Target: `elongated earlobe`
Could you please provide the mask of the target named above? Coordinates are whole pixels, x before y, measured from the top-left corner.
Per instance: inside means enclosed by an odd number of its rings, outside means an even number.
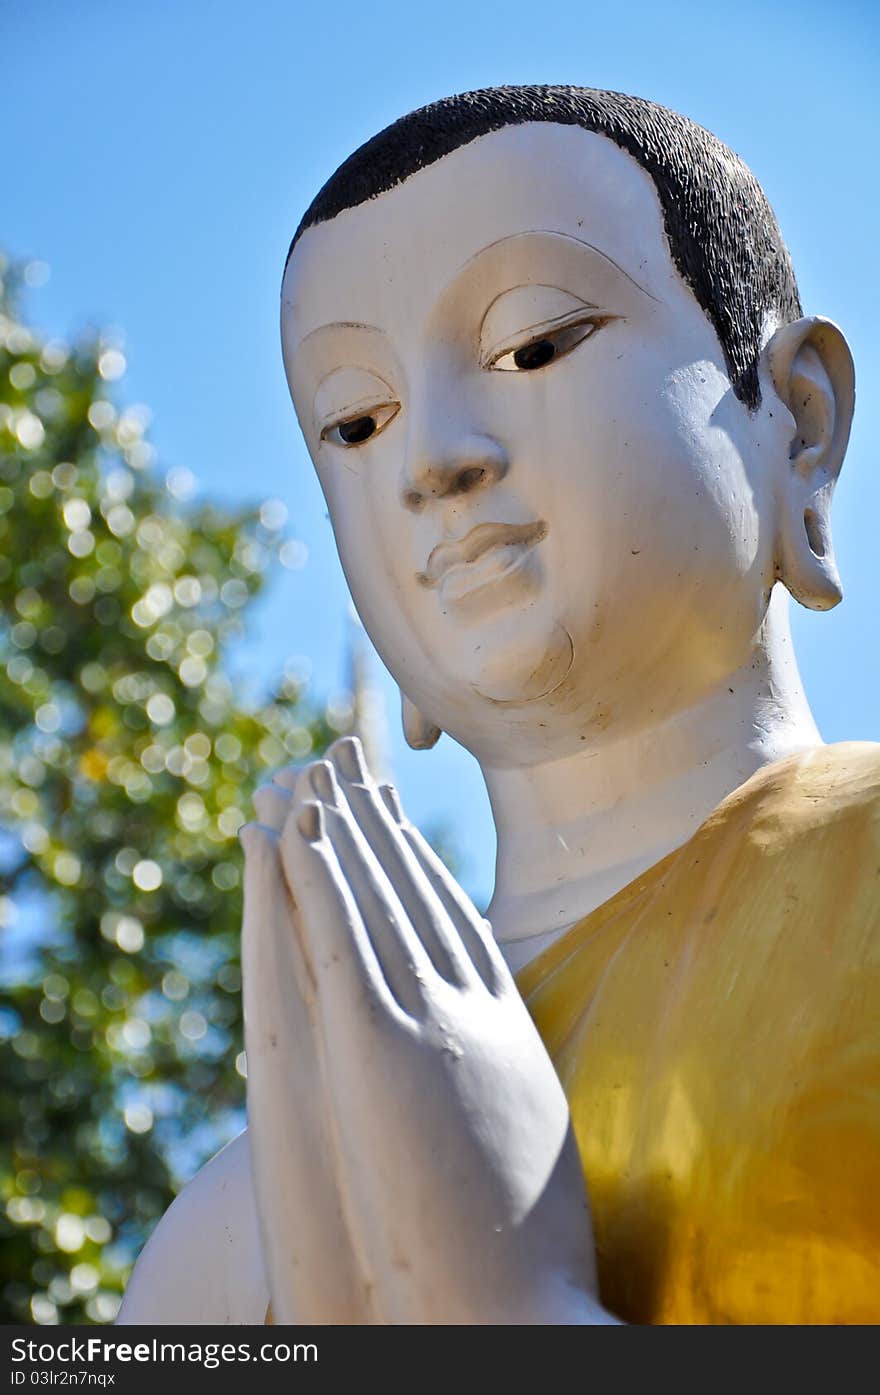
[[[841,331],[831,321],[815,316],[780,327],[764,352],[777,397],[790,415],[789,459],[780,476],[777,574],[794,597],[807,608],[829,610],[842,599],[842,588],[834,554],[831,527],[831,499],[847,446],[854,407],[854,372],[851,354]]]
[[[412,748],[418,750],[424,750],[432,748],[437,742],[442,734],[440,729],[426,719],[415,705],[405,694],[401,692],[403,730],[408,745]]]

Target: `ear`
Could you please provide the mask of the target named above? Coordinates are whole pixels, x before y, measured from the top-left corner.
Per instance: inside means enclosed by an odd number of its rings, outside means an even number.
[[[777,396],[790,413],[791,427],[788,464],[781,482],[777,574],[794,597],[804,606],[817,610],[830,609],[842,599],[842,588],[833,550],[830,511],[832,494],[848,442],[855,401],[853,362],[846,340],[836,325],[820,317],[808,317],[779,328],[765,350],[766,362]]]
[[[411,748],[418,750],[430,749],[436,744],[442,734],[440,729],[426,719],[412,701],[401,690],[403,728],[406,741]]]

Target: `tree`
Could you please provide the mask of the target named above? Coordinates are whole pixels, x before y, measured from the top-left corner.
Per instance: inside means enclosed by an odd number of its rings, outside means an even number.
[[[255,784],[274,767],[318,753],[335,734],[324,714],[309,710],[293,676],[252,709],[238,703],[223,662],[273,558],[302,546],[282,538],[283,509],[277,504],[239,513],[185,502],[187,473],[173,470],[164,482],[152,467],[143,409],[119,405],[114,384],[125,368],[120,350],[96,336],[71,346],[42,340],[23,322],[20,306],[22,270],[0,261],[0,770],[0,904],[5,924],[5,1006],[0,1013],[0,1114],[4,1144],[0,1321],[107,1321],[113,1317],[133,1256],[187,1174],[241,1126],[244,1097],[239,955],[241,861],[237,839]]]

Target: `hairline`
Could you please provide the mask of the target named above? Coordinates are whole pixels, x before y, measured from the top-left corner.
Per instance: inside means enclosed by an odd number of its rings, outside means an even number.
[[[566,86],[524,85],[491,88],[452,95],[405,115],[362,144],[333,173],[306,209],[290,245],[285,271],[296,243],[306,230],[389,192],[443,157],[495,131],[522,125],[576,126],[590,134],[600,135],[626,153],[651,178],[659,202],[666,244],[681,280],[688,286],[713,329],[723,353],[734,393],[753,412],[761,403],[759,364],[768,317],[785,324],[802,314],[796,279],[775,215],[758,180],[740,157],[715,135],[686,116],[646,99],[606,90]]]
[[[603,131],[592,130],[577,122],[553,121],[534,118],[526,121],[509,121],[486,130],[477,131],[437,157],[409,171],[391,185],[339,210],[329,217],[306,222],[307,212],[297,229],[288,251],[282,276],[282,283],[296,247],[305,235],[322,226],[328,226],[347,214],[376,203],[382,198],[394,193],[408,183],[474,143],[512,129],[523,129],[527,127],[576,130],[586,137],[595,136],[621,152],[648,180],[660,214],[660,230],[670,254],[669,238],[666,232],[660,193],[655,179],[635,155]],[[635,279],[602,248],[594,248],[631,280]],[[676,274],[687,284],[686,280],[671,257]],[[523,228],[524,233],[532,230]]]

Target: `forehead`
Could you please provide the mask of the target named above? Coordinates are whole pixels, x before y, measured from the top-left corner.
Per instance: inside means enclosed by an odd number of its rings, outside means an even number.
[[[393,330],[397,321],[418,318],[420,309],[427,311],[479,253],[514,235],[534,231],[553,231],[586,243],[600,251],[653,296],[663,300],[680,281],[669,254],[658,197],[650,175],[609,139],[576,127],[533,122],[484,135],[435,162],[387,192],[306,231],[297,243],[283,282],[282,312],[287,350],[322,324],[354,321]]]

